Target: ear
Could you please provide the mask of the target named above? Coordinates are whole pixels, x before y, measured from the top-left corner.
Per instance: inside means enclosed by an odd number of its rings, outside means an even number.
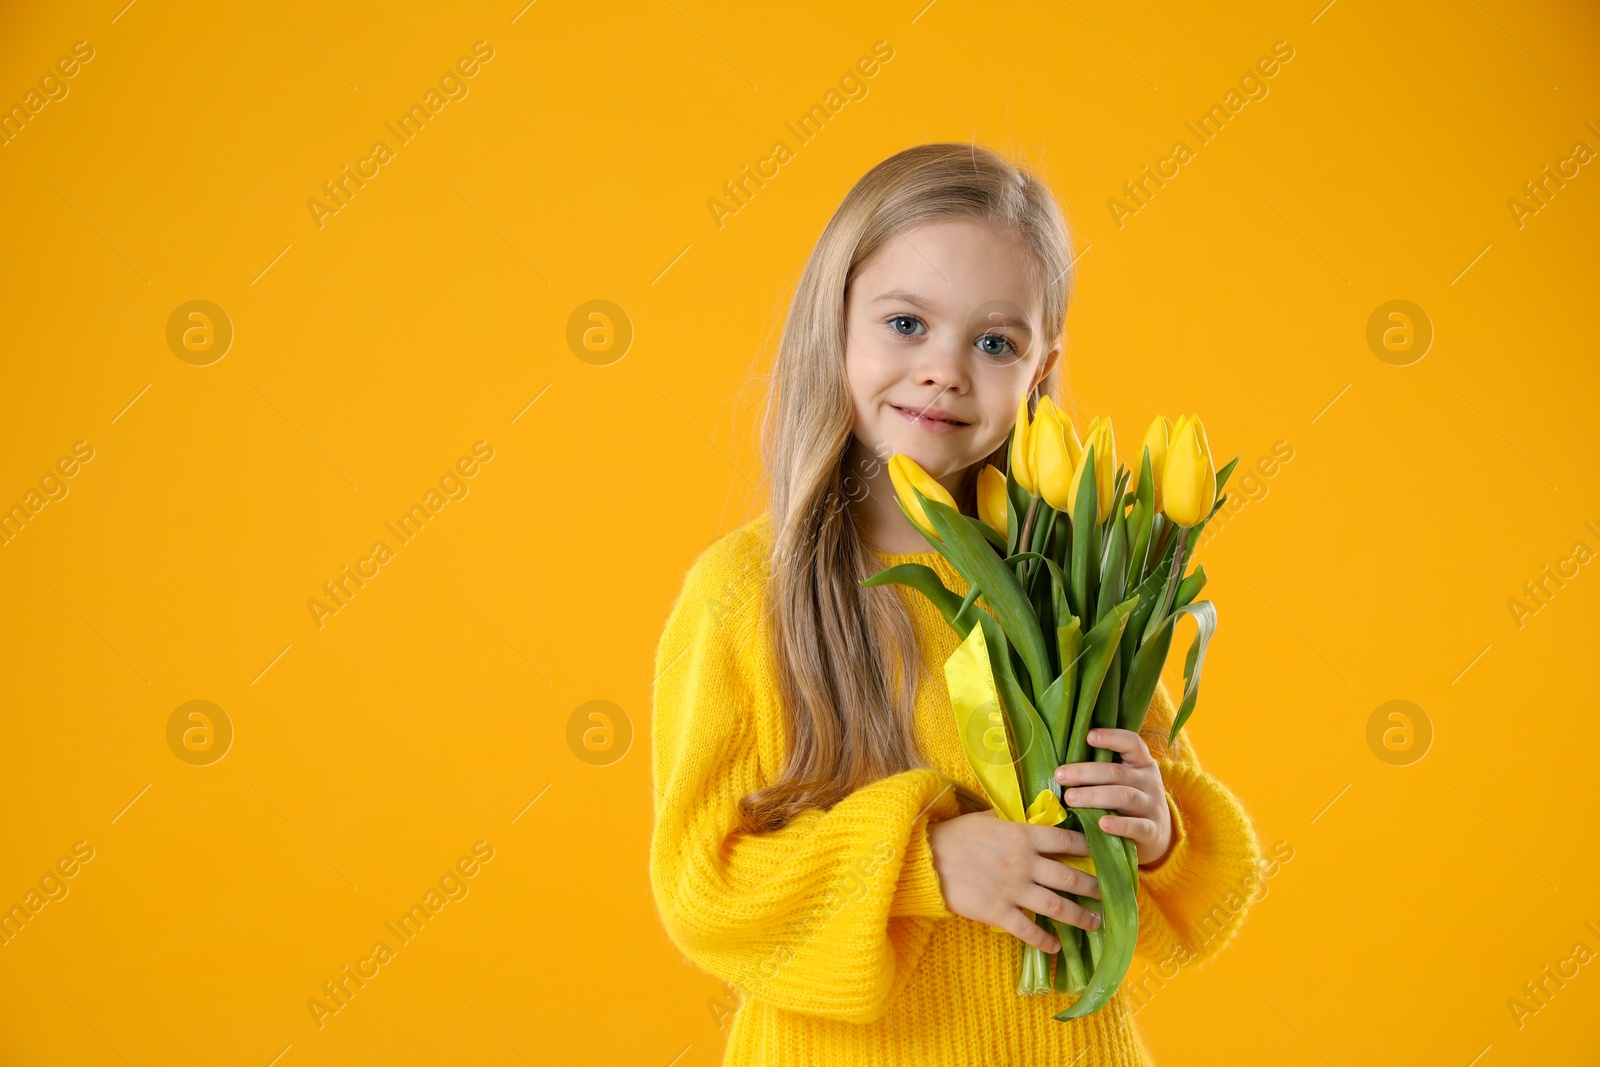
[[[1058,343],[1047,353],[1041,362],[1039,369],[1035,373],[1030,383],[1030,390],[1037,387],[1044,377],[1048,375],[1055,366],[1061,353],[1061,347]]]

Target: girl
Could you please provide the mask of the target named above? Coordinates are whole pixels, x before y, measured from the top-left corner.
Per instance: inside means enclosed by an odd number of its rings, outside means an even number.
[[[1131,1004],[1232,938],[1258,885],[1259,844],[1239,800],[1200,767],[1191,745],[1165,746],[1174,706],[1161,687],[1142,731],[1093,730],[1089,742],[1121,753],[1121,762],[1072,764],[1057,771],[1070,803],[1109,809],[1102,828],[1135,841],[1140,865],[1138,959],[1114,1000],[1084,1020],[1054,1021],[1070,997],[1015,993],[1021,940],[1053,952],[1057,941],[1031,919],[1041,912],[1088,929],[1097,918],[1055,891],[1098,896],[1094,877],[1059,859],[1088,855],[1082,833],[1003,821],[984,808],[957,734],[941,667],[959,640],[928,600],[903,586],[862,587],[859,581],[897,562],[924,562],[962,596],[969,586],[899,512],[884,460],[904,451],[975,515],[975,476],[987,462],[1005,469],[1007,438],[1022,400],[1056,394],[1071,254],[1061,210],[1037,177],[974,145],[930,143],[880,162],[851,189],[821,235],[800,278],[780,343],[762,445],[771,490],[766,512],[711,544],[691,565],[658,647],[652,731],[655,819],[649,864],[654,895],[667,933],[692,961],[737,989],[725,1065],[1059,1065],[1132,1067],[1148,1063]]]

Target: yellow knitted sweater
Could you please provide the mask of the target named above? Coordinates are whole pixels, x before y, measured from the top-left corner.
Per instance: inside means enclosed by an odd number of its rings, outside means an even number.
[[[1142,732],[1161,768],[1174,825],[1170,851],[1139,874],[1137,957],[1114,1000],[1089,1017],[1062,1023],[1051,1018],[1073,999],[1064,994],[1023,997],[1014,992],[1022,942],[947,910],[927,837],[927,823],[959,814],[951,780],[979,791],[958,739],[941,668],[959,639],[922,594],[898,585],[862,591],[871,595],[901,595],[910,613],[927,675],[919,679],[916,705],[918,744],[928,766],[885,777],[826,810],[807,811],[776,833],[750,834],[738,831],[738,800],[777,776],[785,756],[785,730],[767,638],[763,576],[771,521],[766,513],[713,542],[691,565],[658,645],[653,703],[652,756],[655,815],[649,863],[653,894],[668,935],[695,964],[738,989],[740,1004],[729,1027],[724,1065],[839,1067],[847,1065],[1143,1067],[1151,1062],[1131,1016],[1129,997],[1171,978],[1220,950],[1240,926],[1258,882],[1262,856],[1252,824],[1237,798],[1198,764],[1186,727],[1175,753],[1164,743],[1174,704],[1160,686]],[[969,586],[939,553],[876,554],[884,564],[926,562],[959,595]]]

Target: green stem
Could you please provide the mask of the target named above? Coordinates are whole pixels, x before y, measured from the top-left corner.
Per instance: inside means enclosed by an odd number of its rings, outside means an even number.
[[[1024,944],[1017,986],[1017,993],[1024,996],[1043,994],[1052,992],[1050,972],[1050,955],[1042,950],[1031,945]],[[1051,930],[1050,921],[1047,916],[1036,916],[1035,922],[1046,930]]]
[[[1190,531],[1190,527],[1180,527],[1170,571],[1164,584],[1162,598],[1159,604],[1149,617],[1141,640],[1141,644],[1155,632],[1169,613],[1185,563],[1185,552]]]

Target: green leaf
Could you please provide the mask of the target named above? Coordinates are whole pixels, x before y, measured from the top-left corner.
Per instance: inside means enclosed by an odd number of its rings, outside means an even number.
[[[1142,581],[1151,538],[1154,514],[1154,483],[1149,448],[1145,445],[1142,449],[1141,470],[1134,511],[1130,517],[1130,535],[1129,580],[1136,584]]]
[[[1186,657],[1185,674],[1186,683],[1184,693],[1168,738],[1169,745],[1173,743],[1182,727],[1192,713],[1197,701],[1201,670],[1205,653],[1216,628],[1217,616],[1214,606],[1210,601],[1201,601],[1174,611],[1174,617],[1180,613],[1190,614],[1197,622],[1197,633]]]
[[[1228,462],[1216,475],[1216,493],[1220,496],[1232,472],[1235,468],[1238,462],[1240,457],[1236,455],[1233,459]]]
[[[942,551],[970,585],[981,588],[983,597],[993,609],[1007,637],[1016,647],[1025,665],[1034,695],[1041,695],[1051,680],[1048,655],[1035,613],[1014,573],[973,528],[978,523],[940,501],[931,500],[913,488],[921,500],[926,513],[942,539]]]
[[[1098,563],[1095,541],[1097,506],[1094,484],[1093,445],[1089,445],[1082,460],[1086,468],[1080,482],[1072,513],[1072,529],[1071,606],[1074,613],[1091,626],[1095,620],[1092,599],[1095,591],[1092,582],[1097,575],[1091,574],[1091,561]]]
[[[1125,520],[1119,508],[1108,520],[1108,541],[1101,569],[1100,584],[1096,615],[1102,615],[1123,598],[1126,588],[1126,561],[1128,550],[1127,532]]]
[[[1109,657],[1108,668],[1098,694],[1092,714],[1092,726],[1098,729],[1116,728],[1119,720],[1119,703],[1121,692],[1121,682],[1120,659],[1114,654]],[[1093,746],[1093,758],[1094,762],[1113,762],[1118,754],[1110,748]]]
[[[1006,555],[1014,552],[1020,538],[1020,528],[1027,504],[1025,492],[1017,481],[1010,467],[1008,449],[1007,456],[1006,489],[1008,521]]]
[[[983,521],[975,520],[974,525],[991,544],[997,552],[1003,554],[1009,551],[1007,536],[1003,535]]]
[[[1094,706],[1111,661],[1115,654],[1129,615],[1139,601],[1133,597],[1116,606],[1089,631],[1084,640],[1085,650],[1081,656],[1077,698],[1074,702],[1073,723],[1065,763],[1085,762],[1087,755],[1087,736]]]
[[[1134,674],[1124,688],[1121,715],[1121,727],[1138,732],[1141,728],[1175,632],[1175,621],[1179,615],[1188,614],[1196,620],[1197,633],[1186,658],[1184,692],[1168,737],[1169,746],[1195,708],[1205,653],[1215,632],[1217,621],[1216,609],[1209,600],[1176,607],[1162,622],[1156,632],[1135,657]]]
[[[1016,762],[1024,808],[1031,802],[1041,789],[1051,789],[1059,794],[1059,785],[1054,778],[1056,764],[1048,730],[1012,670],[1007,639],[999,623],[987,612],[979,611],[976,619],[982,627],[1002,708],[1010,724],[1018,758]]]
[[[1139,646],[1133,657],[1123,685],[1119,722],[1120,728],[1138,732],[1141,728],[1167,656],[1174,629],[1169,625],[1160,629]]]
[[[1108,813],[1104,809],[1080,808],[1078,812],[1093,861],[1101,895],[1097,909],[1103,916],[1101,948],[1083,994],[1069,1007],[1052,1018],[1062,1021],[1084,1017],[1104,1006],[1116,993],[1131,963],[1138,933],[1138,909],[1133,880],[1121,839],[1105,833],[1099,826],[1099,819]]]
[[[1158,569],[1147,576],[1134,591],[1140,598],[1139,604],[1130,617],[1121,642],[1121,658],[1124,678],[1129,678],[1133,660],[1150,616],[1159,601],[1165,578],[1164,570]]]
[[[1203,563],[1196,567],[1195,571],[1182,579],[1178,587],[1175,599],[1175,605],[1180,607],[1190,604],[1204,587],[1207,580]]]
[[[1072,617],[1069,623],[1058,628],[1058,644],[1061,673],[1055,684],[1061,685],[1062,700],[1059,713],[1061,726],[1059,733],[1052,724],[1052,733],[1057,743],[1056,756],[1058,765],[1067,762],[1066,758],[1072,720],[1073,701],[1077,691],[1084,640],[1080,619]]]
[[[940,611],[947,623],[958,630],[963,638],[970,629],[970,622],[963,631],[955,623],[964,602],[962,598],[946,587],[938,573],[931,567],[918,563],[904,563],[887,568],[858,583],[868,587],[892,584],[909,586],[924,594]]]
[[[1052,754],[1060,750],[1071,723],[1066,714],[1067,703],[1064,676],[1058,676],[1050,685],[1042,696],[1037,709],[1039,715],[1050,735]]]

